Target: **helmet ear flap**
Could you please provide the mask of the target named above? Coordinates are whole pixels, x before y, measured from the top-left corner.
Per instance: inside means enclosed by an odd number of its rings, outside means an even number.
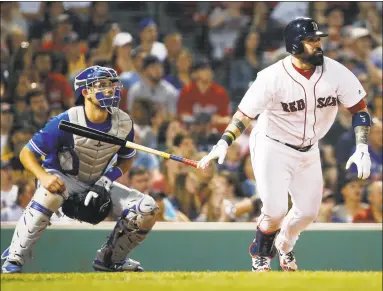
[[[292,45],[293,49],[291,50],[293,51],[292,54],[294,55],[298,55],[304,52],[304,48],[302,43],[301,41],[297,39]]]

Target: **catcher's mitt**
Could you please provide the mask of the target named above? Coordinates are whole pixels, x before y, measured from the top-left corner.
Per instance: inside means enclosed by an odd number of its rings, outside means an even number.
[[[98,194],[98,197],[91,200],[88,206],[83,205],[88,192],[78,193],[69,196],[68,200],[65,200],[62,206],[62,210],[65,215],[73,219],[77,219],[77,220],[90,223],[95,225],[102,221],[107,217],[110,212],[112,208],[112,202],[110,194],[108,190],[101,186],[97,185],[93,185],[89,190],[94,192]]]

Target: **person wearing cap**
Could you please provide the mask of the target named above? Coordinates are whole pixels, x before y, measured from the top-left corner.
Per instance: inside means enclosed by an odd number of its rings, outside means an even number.
[[[158,35],[157,26],[154,20],[150,18],[146,18],[140,21],[138,29],[140,40],[140,46],[146,53],[156,56],[162,63],[166,59],[167,55],[167,49],[163,43],[157,41]]]
[[[124,72],[128,72],[133,70],[134,68],[131,57],[133,38],[131,34],[127,32],[119,32],[114,38],[112,43],[114,52],[112,58],[112,62],[116,71],[119,75]]]
[[[360,211],[354,216],[353,221],[355,223],[382,223],[382,181],[376,181],[368,186],[368,200],[370,204],[369,209],[364,209]]]
[[[183,88],[180,94],[177,111],[183,121],[186,122],[194,118],[192,116],[202,112],[212,115],[212,122],[214,126],[220,128],[226,126],[230,119],[229,115],[230,111],[229,105],[230,99],[225,88],[219,85],[213,81],[214,74],[209,62],[203,60],[198,62],[193,66],[192,75],[194,82],[190,83]]]
[[[162,62],[155,56],[149,55],[144,58],[142,68],[142,79],[131,87],[128,93],[128,107],[131,112],[134,101],[139,98],[145,98],[153,101],[168,114],[172,116],[176,115],[177,104],[178,100],[178,92],[170,83],[163,79],[164,72]]]
[[[353,217],[360,211],[368,208],[368,205],[362,202],[363,188],[363,183],[356,175],[349,173],[340,188],[340,193],[344,199],[344,203],[334,206],[332,214],[332,221],[334,222],[349,223],[353,221]]]
[[[371,59],[372,45],[372,41],[370,33],[368,29],[360,27],[354,27],[350,29],[351,48],[353,56],[357,61],[353,73],[357,75],[358,73],[363,72],[368,74],[370,78],[370,82],[375,85],[381,85],[382,75],[382,71],[376,66],[374,64]]]

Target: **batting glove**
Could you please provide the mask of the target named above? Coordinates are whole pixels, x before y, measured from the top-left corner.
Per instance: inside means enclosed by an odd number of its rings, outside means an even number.
[[[370,176],[371,162],[367,144],[358,144],[354,153],[348,160],[346,165],[346,169],[349,169],[352,164],[355,163],[357,167],[358,174],[358,178],[366,179]]]
[[[227,142],[222,139],[218,141],[217,145],[214,146],[210,153],[202,158],[198,163],[197,168],[205,169],[209,164],[211,160],[218,159],[218,164],[222,164],[225,158],[227,152],[228,146]]]
[[[103,187],[104,187],[109,193],[113,182],[107,177],[106,176],[102,176],[95,184],[96,185]],[[90,190],[86,197],[84,203],[85,206],[88,206],[91,200],[94,199],[98,198],[99,195],[95,192]]]

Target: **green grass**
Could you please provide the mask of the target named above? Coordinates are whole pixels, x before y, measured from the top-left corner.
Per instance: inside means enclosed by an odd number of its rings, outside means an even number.
[[[58,290],[69,291],[137,291],[205,291],[209,290],[226,291],[238,290],[245,291],[289,290],[296,291],[302,290],[313,291],[341,290],[352,291],[356,290],[369,291],[382,290],[382,272],[317,272],[302,271],[294,273],[278,272],[261,273],[241,272],[180,272],[114,273],[61,273],[21,274],[1,274],[1,291],[15,291],[19,290],[28,291],[54,291]]]

